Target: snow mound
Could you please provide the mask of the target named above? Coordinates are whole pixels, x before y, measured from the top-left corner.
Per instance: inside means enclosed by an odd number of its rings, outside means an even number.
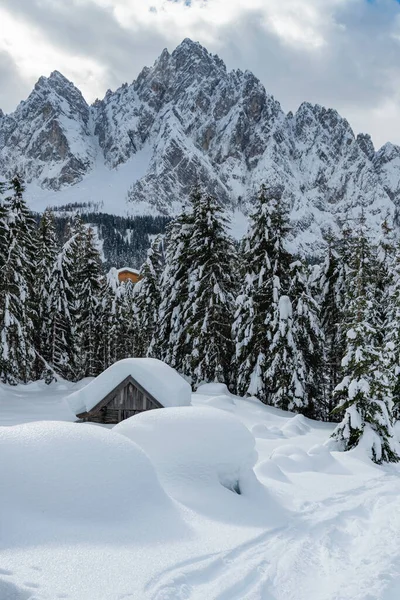
[[[270,458],[271,461],[282,470],[288,472],[312,472],[344,474],[349,472],[334,458],[329,450],[326,446],[318,444],[314,446],[307,452],[297,446],[289,445],[284,445],[279,447],[274,450]]]
[[[258,478],[262,479],[266,478],[273,479],[277,481],[285,482],[289,482],[287,477],[279,466],[269,459],[266,459],[257,465],[255,471]]]
[[[191,387],[175,370],[160,360],[152,358],[129,358],[116,362],[83,388],[70,395],[67,399],[71,408],[76,415],[90,410],[127,377],[131,376],[157,400],[165,407],[188,406],[191,401]]]
[[[123,435],[135,442],[147,453],[164,483],[170,486],[178,487],[183,483],[192,486],[197,482],[204,486],[221,485],[230,490],[239,492],[242,478],[246,473],[252,470],[257,458],[254,438],[247,428],[236,418],[219,410],[207,407],[184,407],[174,409],[149,411],[130,418],[116,425],[112,431]]]
[[[251,431],[255,438],[268,439],[284,438],[285,436],[283,432],[279,428],[275,426],[269,427],[261,423],[259,423],[254,425],[251,429]]]
[[[335,459],[328,447],[324,444],[318,444],[313,446],[308,450],[308,454],[311,458],[313,466],[313,470],[319,472],[339,474],[350,474],[350,471]]]
[[[49,421],[26,424],[0,429],[0,455],[8,459],[0,461],[0,478],[2,491],[0,498],[0,514],[6,515],[11,507],[28,514],[32,512],[43,517],[99,521],[104,524],[137,516],[150,502],[160,507],[168,505],[170,501],[161,487],[150,460],[140,448],[129,440],[113,434],[108,430],[99,427]]]
[[[233,412],[235,408],[235,404],[232,396],[222,395],[218,396],[213,396],[204,402],[205,406],[216,408],[230,412]]]
[[[11,582],[0,580],[0,596],[1,600],[30,600],[30,599],[34,600],[34,596],[32,590],[24,590],[18,587]]]
[[[198,386],[196,393],[208,396],[221,396],[219,395],[228,396],[232,396],[227,387],[226,384],[220,383],[209,383]]]
[[[301,448],[291,445],[285,445],[279,447],[274,450],[270,458],[281,470],[291,472],[314,471],[312,460],[308,454]]]
[[[310,432],[311,430],[310,426],[307,423],[307,419],[302,415],[298,414],[288,420],[288,421],[282,428],[282,430],[286,436],[291,437],[299,436],[300,435],[304,435]]]

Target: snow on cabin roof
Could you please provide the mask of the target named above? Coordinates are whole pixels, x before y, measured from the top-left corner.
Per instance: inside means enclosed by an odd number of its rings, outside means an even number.
[[[118,274],[124,272],[129,272],[136,275],[140,275],[140,271],[129,267],[124,267],[116,270]]]
[[[130,375],[164,407],[175,407],[191,405],[191,386],[179,375],[177,371],[158,359],[150,358],[129,358],[116,362],[83,388],[73,393],[66,398],[75,415],[89,411],[100,402],[121,383],[124,379]]]

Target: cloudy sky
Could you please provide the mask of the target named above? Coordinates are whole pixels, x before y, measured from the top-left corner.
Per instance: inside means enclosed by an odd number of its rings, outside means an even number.
[[[115,89],[124,81],[132,82],[144,65],[151,65],[165,46],[171,51],[186,37],[196,40],[221,57],[229,68],[250,69],[281,103],[284,110],[295,110],[302,101],[306,100],[335,108],[348,119],[356,132],[370,132],[377,147],[389,140],[400,145],[400,4],[398,0],[0,0],[0,107],[6,112],[12,111],[20,100],[27,96],[38,77],[58,69],[79,87],[88,101],[103,96],[107,88]]]

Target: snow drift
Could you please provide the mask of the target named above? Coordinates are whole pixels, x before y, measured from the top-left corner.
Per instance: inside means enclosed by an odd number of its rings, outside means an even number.
[[[7,459],[0,461],[1,494],[0,499],[0,516],[8,520],[11,508],[28,514],[37,513],[43,518],[98,521],[104,524],[128,520],[147,511],[149,505],[162,509],[170,509],[170,500],[162,489],[150,460],[136,444],[101,427],[49,421],[26,424],[0,429],[0,454]]]
[[[148,455],[157,469],[161,479],[168,486],[185,483],[189,485],[200,482],[202,486],[213,485],[222,486],[240,493],[242,479],[252,470],[257,458],[254,438],[245,426],[234,417],[221,411],[211,408],[188,407],[175,409],[151,411],[130,418],[116,425],[112,431],[123,435],[136,442]]]

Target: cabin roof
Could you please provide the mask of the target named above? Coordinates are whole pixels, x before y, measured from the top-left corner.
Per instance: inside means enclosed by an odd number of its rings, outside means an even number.
[[[67,397],[68,403],[76,415],[88,412],[108,398],[129,377],[151,397],[163,407],[173,407],[190,405],[191,399],[191,387],[175,370],[160,360],[152,358],[130,358],[119,361],[107,369],[83,388],[75,392]]]
[[[140,275],[140,271],[129,267],[123,267],[119,269],[117,269],[117,273],[119,274],[121,273],[128,272],[138,276]]]

